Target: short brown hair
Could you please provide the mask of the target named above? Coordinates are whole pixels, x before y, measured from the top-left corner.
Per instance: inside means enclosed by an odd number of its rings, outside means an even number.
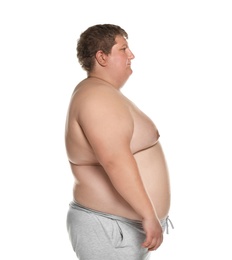
[[[93,69],[95,62],[95,55],[97,51],[101,50],[105,53],[108,54],[110,53],[113,46],[116,42],[115,41],[116,36],[120,35],[126,38],[127,40],[128,36],[128,35],[126,31],[119,26],[111,24],[99,24],[90,27],[82,33],[81,34],[77,44],[77,57],[82,68],[88,72],[89,72]]]

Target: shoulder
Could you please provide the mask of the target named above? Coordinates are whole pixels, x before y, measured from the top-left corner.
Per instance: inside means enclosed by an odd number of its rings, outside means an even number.
[[[112,108],[116,107],[120,108],[121,107],[126,109],[127,101],[127,100],[120,91],[114,88],[114,87],[107,83],[97,82],[86,80],[84,81],[83,81],[78,85],[74,91],[72,98],[72,102],[73,102],[77,105],[79,109],[84,109],[93,107],[96,109],[103,107],[110,107]]]

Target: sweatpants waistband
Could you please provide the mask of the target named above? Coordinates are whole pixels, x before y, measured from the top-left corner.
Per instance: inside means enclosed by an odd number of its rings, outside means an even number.
[[[92,209],[84,206],[80,204],[75,201],[72,201],[69,206],[75,209],[84,211],[88,213],[91,213],[96,214],[100,216],[115,220],[117,220],[123,222],[139,227],[141,226],[142,228],[142,221],[136,220],[134,220],[120,216],[103,212]]]
[[[134,226],[138,228],[142,229],[142,221],[138,220],[134,220],[120,216],[107,213],[95,210],[84,206],[75,201],[73,201],[69,203],[70,207],[77,210],[81,210],[86,212],[96,214],[100,216],[105,217],[109,219],[117,220]],[[163,231],[166,230],[167,235],[169,232],[169,223],[173,229],[174,227],[170,219],[169,220],[169,216],[168,216],[164,219],[160,220],[163,230]]]

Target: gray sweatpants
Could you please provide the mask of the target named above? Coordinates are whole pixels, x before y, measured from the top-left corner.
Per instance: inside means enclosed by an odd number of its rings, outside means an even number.
[[[75,202],[71,202],[70,205],[67,216],[67,229],[72,246],[79,260],[148,260],[151,252],[141,246],[142,243],[145,239],[145,233],[143,230],[141,222],[132,220],[122,217],[104,213],[87,208]],[[167,224],[167,220],[160,221],[164,231]]]

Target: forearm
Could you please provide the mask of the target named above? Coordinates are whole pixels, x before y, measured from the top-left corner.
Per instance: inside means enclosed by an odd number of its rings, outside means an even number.
[[[103,166],[109,177],[112,183],[115,188],[119,193],[132,207],[143,219],[147,219],[157,217],[154,207],[145,188],[142,180],[135,160],[133,156],[126,156],[124,155],[109,163],[107,163]]]

